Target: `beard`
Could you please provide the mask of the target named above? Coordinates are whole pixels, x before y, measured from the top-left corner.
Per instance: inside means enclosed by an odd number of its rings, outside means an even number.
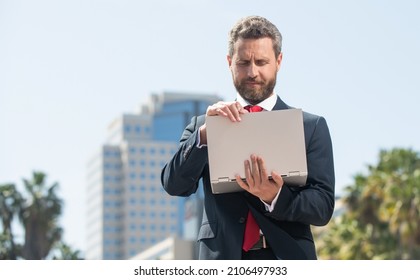
[[[247,101],[251,104],[255,105],[261,102],[269,97],[273,92],[274,88],[276,84],[276,75],[273,79],[269,80],[265,83],[263,81],[259,82],[260,86],[259,88],[252,88],[247,86],[246,82],[256,82],[256,80],[250,78],[242,80],[234,80],[234,85],[238,93]]]

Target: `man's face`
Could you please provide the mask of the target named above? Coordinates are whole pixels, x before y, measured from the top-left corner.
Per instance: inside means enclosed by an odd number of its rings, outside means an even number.
[[[239,39],[234,45],[234,52],[232,57],[228,55],[227,59],[231,70],[234,84],[236,89],[241,96],[251,104],[257,104],[272,95],[276,82],[276,76],[279,69],[282,58],[282,54],[276,57],[273,49],[272,40],[269,38],[262,38],[260,39]]]

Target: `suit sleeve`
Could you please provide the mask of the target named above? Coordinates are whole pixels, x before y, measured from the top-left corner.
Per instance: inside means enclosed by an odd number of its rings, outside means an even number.
[[[307,147],[307,157],[308,173],[307,184],[303,187],[292,187],[285,184],[281,191],[277,202],[272,212],[266,215],[278,220],[284,221],[299,222],[312,225],[321,226],[326,225],[330,220],[334,210],[335,194],[335,181],[332,144],[328,127],[325,118],[311,115],[309,121],[311,125],[308,125],[309,133],[309,137]]]
[[[161,183],[168,194],[176,196],[188,196],[196,192],[198,187],[198,183],[202,175],[204,169],[208,162],[207,147],[197,148],[197,133],[199,133],[198,129],[202,121],[198,120],[205,117],[202,116],[200,117],[193,117],[190,124],[185,129],[180,140],[180,145],[178,150],[169,162],[163,167],[161,174]]]

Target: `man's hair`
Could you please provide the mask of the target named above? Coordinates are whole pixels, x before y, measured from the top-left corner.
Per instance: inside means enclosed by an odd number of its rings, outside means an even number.
[[[239,39],[258,39],[267,37],[272,39],[273,47],[276,59],[281,52],[282,42],[282,38],[281,34],[275,25],[266,19],[260,16],[249,16],[239,20],[232,28],[229,34],[229,40],[228,53],[232,58],[234,51],[234,46],[235,42]]]

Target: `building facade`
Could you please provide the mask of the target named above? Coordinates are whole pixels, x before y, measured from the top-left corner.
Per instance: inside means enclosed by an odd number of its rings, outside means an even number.
[[[109,127],[107,141],[92,158],[88,163],[87,182],[87,238],[86,259],[129,259],[150,247],[171,236],[188,240],[194,239],[197,235],[202,194],[198,193],[188,198],[171,197],[163,190],[160,180],[160,173],[164,165],[178,149],[180,135],[193,116],[205,113],[208,106],[221,99],[214,95],[167,93],[152,94],[148,103],[142,105],[138,114],[125,114],[116,119]]]

